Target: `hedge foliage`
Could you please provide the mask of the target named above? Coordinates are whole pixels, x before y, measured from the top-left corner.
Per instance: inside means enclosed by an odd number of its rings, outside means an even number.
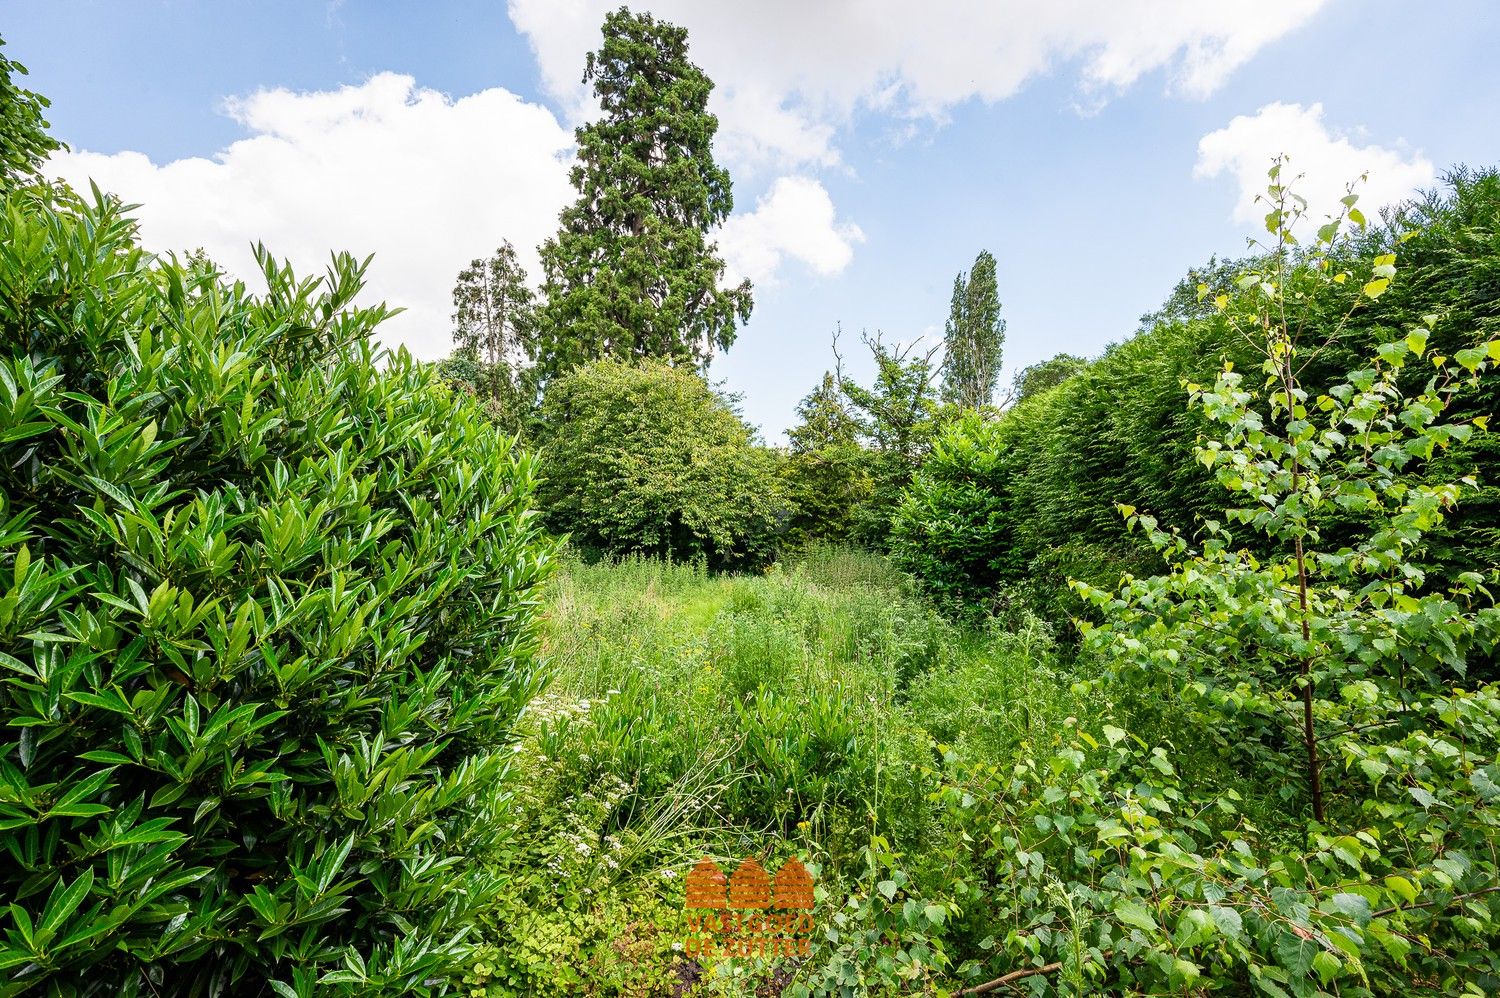
[[[1169,522],[1191,524],[1216,515],[1221,496],[1213,477],[1193,456],[1206,425],[1201,414],[1184,407],[1184,382],[1211,383],[1226,359],[1242,370],[1258,370],[1261,358],[1211,310],[1180,304],[1158,316],[1157,325],[1126,341],[1057,386],[1014,405],[988,435],[1006,456],[999,466],[985,454],[970,468],[956,468],[954,450],[939,458],[907,493],[908,513],[934,501],[934,481],[985,478],[995,494],[966,516],[978,516],[1002,495],[1009,509],[1008,529],[972,541],[990,545],[936,571],[911,565],[938,593],[950,589],[957,571],[976,595],[1000,582],[1028,586],[1038,604],[1053,617],[1066,617],[1083,609],[1065,590],[1068,577],[1113,584],[1122,570],[1154,572],[1161,564],[1139,538],[1127,536],[1115,506],[1125,502]],[[1432,347],[1449,356],[1500,327],[1500,173],[1459,169],[1450,174],[1444,188],[1406,205],[1347,249],[1354,256],[1371,257],[1399,243],[1404,277],[1376,302],[1355,315],[1338,340],[1312,358],[1302,378],[1315,390],[1359,366],[1374,348],[1430,314],[1437,317]],[[1440,578],[1500,565],[1500,441],[1483,434],[1439,457],[1431,473],[1446,479],[1478,470],[1481,487],[1434,537],[1427,557]],[[1454,404],[1458,416],[1495,412],[1500,404],[1494,379],[1462,391]],[[1305,303],[1309,323],[1330,325],[1337,303],[1330,299]],[[1173,300],[1194,303],[1197,295],[1180,288]],[[936,534],[949,528],[935,517],[929,527]],[[1413,390],[1420,375],[1412,373],[1405,387]],[[909,537],[915,522],[907,515]]]
[[[123,208],[97,194],[89,204],[65,192],[26,188],[4,199],[0,217],[0,809],[0,994],[422,994],[440,987],[464,957],[464,932],[499,886],[478,862],[502,830],[502,788],[512,724],[540,682],[532,659],[534,601],[551,556],[528,509],[537,470],[467,402],[403,352],[378,355],[367,338],[387,310],[352,307],[365,267],[341,254],[323,280],[299,280],[262,252],[267,294],[144,254]]]

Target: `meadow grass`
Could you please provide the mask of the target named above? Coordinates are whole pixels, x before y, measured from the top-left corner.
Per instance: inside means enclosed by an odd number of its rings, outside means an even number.
[[[693,995],[754,993],[755,968],[738,984],[717,980],[673,950],[682,913],[684,873],[705,854],[731,863],[755,854],[769,867],[795,854],[816,871],[821,911],[867,921],[881,916],[877,885],[902,878],[901,906],[920,896],[940,902],[954,919],[941,927],[950,953],[983,963],[993,931],[986,904],[958,905],[964,879],[983,881],[987,860],[972,843],[995,830],[970,826],[1022,765],[1068,752],[1082,730],[1116,717],[1156,739],[1161,708],[1061,654],[1047,624],[1024,614],[972,628],[942,618],[881,555],[833,547],[813,549],[762,574],[714,575],[699,565],[635,558],[594,565],[568,558],[550,584],[543,641],[552,683],[524,714],[515,768],[514,847],[495,870],[516,887],[513,914],[489,928],[518,993],[549,993],[548,969],[561,963],[588,968],[579,979],[635,982],[600,994],[686,994],[661,969],[694,974]],[[800,973],[837,975],[885,956],[856,948],[857,933],[823,949]],[[1192,749],[1195,773],[1212,781],[1220,763],[1202,748]],[[924,946],[922,933],[902,920],[903,946]],[[872,940],[896,930],[869,923]]]
[[[697,565],[633,558],[598,565],[568,560],[551,584],[544,645],[553,684],[526,717],[527,758],[550,769],[558,788],[618,780],[626,789],[610,821],[615,830],[650,828],[652,840],[702,843],[733,829],[732,842],[769,843],[826,857],[837,870],[875,828],[915,849],[924,840],[928,808],[919,774],[949,751],[995,760],[1059,724],[1077,700],[1056,663],[1048,629],[1034,621],[1015,631],[971,630],[949,623],[925,605],[884,557],[847,548],[819,547],[762,575],[716,575]],[[690,857],[646,844],[637,858],[680,864]]]

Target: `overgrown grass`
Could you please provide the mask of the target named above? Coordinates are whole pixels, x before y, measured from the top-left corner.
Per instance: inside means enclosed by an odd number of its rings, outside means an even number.
[[[962,630],[928,608],[883,557],[842,548],[818,548],[763,575],[715,576],[701,566],[635,558],[606,564],[567,563],[551,583],[545,637],[553,684],[524,716],[515,844],[502,873],[523,884],[537,868],[522,907],[559,895],[578,913],[547,931],[572,936],[568,958],[579,964],[633,965],[644,980],[673,961],[668,930],[628,956],[611,951],[605,941],[650,916],[659,921],[681,905],[680,875],[702,855],[783,857],[792,853],[816,863],[829,898],[868,870],[871,842],[891,843],[913,857],[929,849],[940,824],[930,776],[946,755],[1000,762],[1078,709],[1079,697],[1055,662],[1047,628],[1033,621],[1016,632]],[[543,976],[519,971],[511,986],[547,990]],[[493,926],[496,935],[517,934],[517,926]]]

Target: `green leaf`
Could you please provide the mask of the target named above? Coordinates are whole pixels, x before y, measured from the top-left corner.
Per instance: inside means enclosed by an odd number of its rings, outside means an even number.
[[[1243,932],[1243,922],[1240,913],[1233,908],[1219,905],[1209,905],[1208,913],[1218,930],[1224,935],[1236,941],[1241,940]]]
[[[1317,971],[1322,982],[1326,984],[1339,975],[1343,967],[1342,962],[1329,951],[1322,950],[1315,955],[1312,962],[1313,969]]]
[[[1467,370],[1472,373],[1476,372],[1480,364],[1487,359],[1487,351],[1482,348],[1468,348],[1459,350],[1454,353],[1454,359]]]
[[[1113,908],[1114,915],[1124,924],[1155,934],[1159,934],[1160,930],[1157,922],[1148,909],[1139,903],[1123,899],[1116,902]]]
[[[77,909],[86,897],[94,882],[93,869],[85,868],[72,884],[60,892],[55,888],[43,911],[38,928],[40,932],[55,933],[61,926]]]
[[[1413,903],[1417,900],[1418,892],[1416,887],[1407,879],[1398,875],[1386,876],[1384,884],[1393,893],[1409,904]]]
[[[1347,892],[1335,893],[1331,899],[1333,905],[1338,911],[1351,919],[1357,924],[1362,926],[1368,923],[1371,917],[1371,907],[1368,899],[1358,894]]]

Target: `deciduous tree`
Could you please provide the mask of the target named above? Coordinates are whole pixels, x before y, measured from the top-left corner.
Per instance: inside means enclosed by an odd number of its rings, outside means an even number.
[[[955,279],[949,317],[945,332],[945,348],[942,395],[944,401],[969,409],[991,405],[1001,365],[1006,322],[1000,315],[995,258],[986,250],[980,252],[969,274],[960,273]]]
[[[17,78],[28,74],[25,66],[9,59],[0,51],[0,189],[9,186],[19,179],[35,173],[49,154],[63,146],[47,132],[49,124],[42,115],[50,104],[48,98],[19,86]],[[0,50],[5,41],[0,37]]]

